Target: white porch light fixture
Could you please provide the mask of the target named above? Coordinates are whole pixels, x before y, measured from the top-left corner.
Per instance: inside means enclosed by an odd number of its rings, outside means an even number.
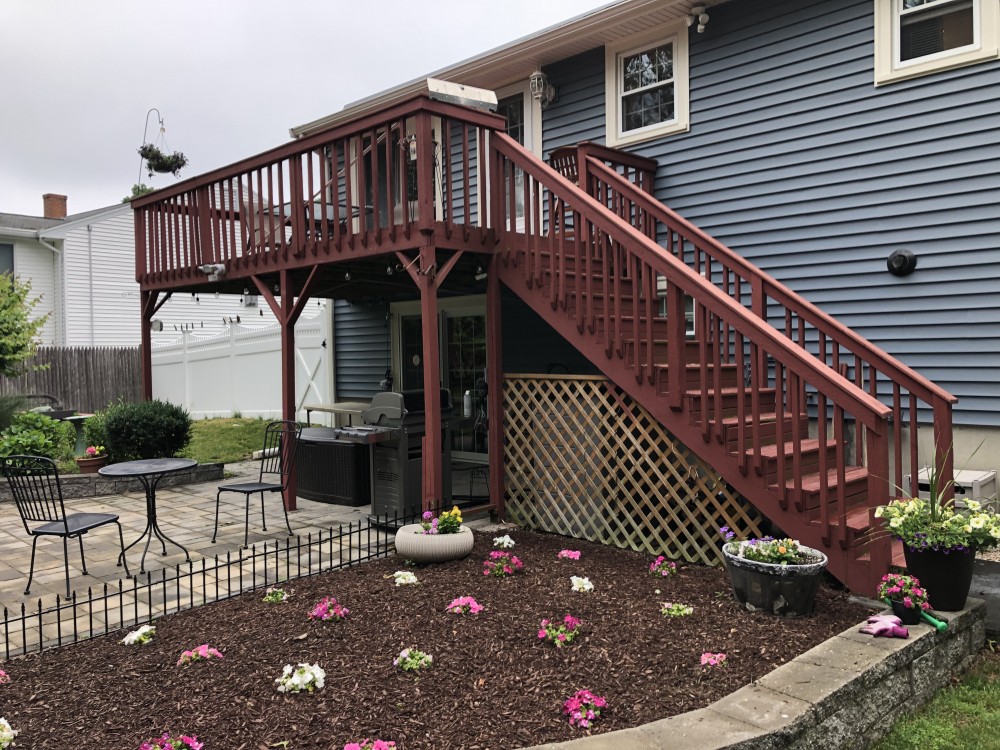
[[[547,77],[540,69],[536,69],[529,78],[529,87],[532,97],[536,100],[540,102],[543,108],[557,99],[556,87],[549,83]]]

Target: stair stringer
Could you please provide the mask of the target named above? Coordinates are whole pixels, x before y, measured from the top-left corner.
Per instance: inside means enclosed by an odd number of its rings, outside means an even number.
[[[843,547],[835,541],[831,544],[824,542],[820,528],[809,523],[804,516],[790,507],[783,508],[778,493],[768,487],[766,481],[751,468],[742,471],[737,456],[729,453],[725,445],[714,440],[705,441],[700,428],[691,424],[686,405],[679,410],[670,409],[666,400],[644,377],[639,384],[633,371],[620,357],[606,357],[604,345],[595,334],[579,333],[577,322],[562,308],[554,309],[544,288],[538,285],[527,288],[519,268],[500,263],[500,280],[606,376],[627,393],[693,452],[716,469],[720,475],[756,508],[790,535],[808,546],[821,550],[828,556],[828,570],[849,588],[860,591],[874,590],[873,573],[867,561],[858,559],[857,550]]]

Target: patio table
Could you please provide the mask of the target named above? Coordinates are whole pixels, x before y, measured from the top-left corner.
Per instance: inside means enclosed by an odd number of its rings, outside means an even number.
[[[138,544],[143,538],[147,538],[140,564],[140,572],[145,572],[144,562],[150,543],[154,537],[160,540],[164,555],[166,555],[166,541],[178,547],[185,553],[186,559],[190,563],[190,556],[187,549],[166,535],[158,525],[157,520],[155,491],[158,484],[164,476],[192,468],[198,464],[196,460],[185,458],[161,458],[157,459],[143,459],[113,464],[103,467],[98,471],[102,476],[113,478],[137,478],[145,489],[146,498],[147,524],[141,535],[123,550],[121,557],[132,547]]]

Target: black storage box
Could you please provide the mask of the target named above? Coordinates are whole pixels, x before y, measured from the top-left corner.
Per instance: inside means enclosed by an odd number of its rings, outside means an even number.
[[[297,495],[307,499],[322,502],[354,506],[362,506],[371,503],[368,446],[337,439],[335,428],[303,428],[297,452],[296,461],[298,476]]]

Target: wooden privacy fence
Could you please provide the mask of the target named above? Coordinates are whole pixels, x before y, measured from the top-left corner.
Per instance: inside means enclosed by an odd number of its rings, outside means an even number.
[[[522,526],[682,560],[713,565],[722,561],[718,528],[726,524],[741,538],[760,535],[761,515],[708,466],[611,381],[595,376],[506,375],[504,385],[506,506],[509,518]]]
[[[50,364],[49,369],[31,372],[17,378],[0,378],[0,394],[48,394],[57,398],[64,407],[82,412],[94,412],[121,398],[129,402],[141,401],[141,361],[138,347],[40,347],[31,364]]]

